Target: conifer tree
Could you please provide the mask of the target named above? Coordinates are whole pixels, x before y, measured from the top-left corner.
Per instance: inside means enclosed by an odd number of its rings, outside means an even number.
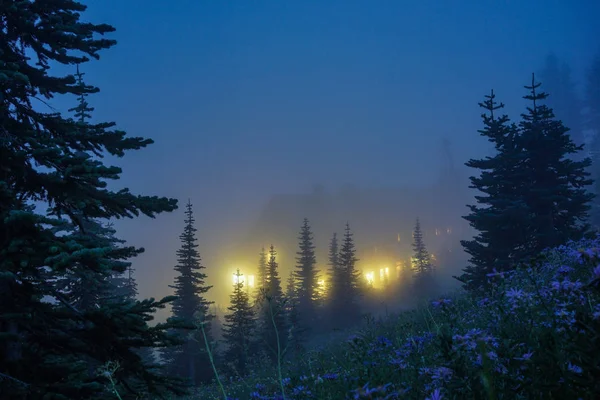
[[[339,267],[339,278],[332,282],[332,296],[330,300],[330,309],[336,317],[335,325],[339,328],[344,328],[350,326],[359,320],[361,313],[359,301],[361,294],[360,272],[356,268],[357,259],[353,236],[349,224],[346,224],[344,239],[337,260]],[[333,242],[331,248],[335,247]]]
[[[196,235],[195,220],[193,215],[192,204],[188,201],[185,214],[186,215],[184,231],[180,236],[181,246],[177,253],[177,264],[174,268],[178,273],[173,288],[177,297],[173,302],[172,311],[172,318],[191,327],[202,325],[204,333],[201,331],[200,327],[189,332],[183,331],[175,332],[180,335],[186,334],[187,338],[185,343],[177,347],[169,349],[164,353],[164,359],[168,367],[169,371],[196,384],[209,382],[214,376],[206,348],[207,344],[204,339],[205,333],[208,341],[208,345],[212,346],[210,323],[212,316],[209,312],[209,306],[214,303],[205,299],[205,295],[212,287],[205,284],[206,277],[199,253]]]
[[[335,296],[335,291],[340,285],[340,281],[341,277],[339,265],[339,248],[337,236],[337,233],[333,233],[332,237],[329,244],[328,255],[328,263],[329,267],[328,271],[329,289],[327,293],[328,300],[329,299]]]
[[[55,284],[65,278],[69,268],[85,270],[98,281],[125,269],[112,262],[134,257],[140,250],[131,251],[129,247],[110,249],[92,235],[85,235],[85,221],[131,218],[143,214],[150,217],[176,209],[177,200],[159,197],[135,195],[126,189],[115,191],[106,185],[108,181],[120,179],[121,168],[105,165],[106,155],[122,157],[125,153],[151,145],[153,140],[127,136],[125,132],[114,129],[115,123],[82,124],[57,112],[33,106],[33,99],[49,102],[57,94],[78,96],[99,91],[96,87],[78,85],[73,75],[62,76],[56,67],[85,63],[98,58],[100,52],[115,45],[115,40],[97,37],[113,32],[114,28],[106,24],[95,24],[85,17],[86,6],[74,0],[51,2],[6,0],[0,6],[0,45],[3,61],[0,65],[0,160],[0,325],[0,366],[2,398],[22,398],[107,399],[106,377],[89,371],[87,359],[100,365],[118,360],[118,367],[111,376],[122,399],[136,398],[145,393],[157,394],[166,390],[180,392],[175,381],[164,378],[155,370],[144,365],[134,349],[142,347],[167,346],[173,342],[166,334],[167,324],[147,325],[156,309],[164,307],[172,299],[148,300],[125,304],[104,304],[91,310],[81,310],[71,304]],[[40,212],[33,202],[44,202],[48,212]]]
[[[471,207],[472,214],[466,217],[481,234],[470,242],[462,242],[466,250],[472,255],[471,264],[460,279],[468,289],[484,288],[485,276],[494,270],[500,271],[512,268],[538,254],[545,249],[563,244],[570,240],[577,240],[587,234],[589,227],[586,221],[590,201],[594,196],[585,189],[592,183],[586,170],[591,164],[589,157],[578,160],[572,155],[583,150],[583,146],[576,145],[568,134],[569,129],[560,121],[555,119],[552,109],[541,103],[548,95],[538,90],[540,86],[533,77],[531,86],[525,86],[531,93],[523,97],[532,102],[517,128],[506,126],[507,117],[496,121],[491,116],[485,124],[491,129],[483,131],[496,145],[497,157],[484,160],[470,161],[470,165],[484,170],[479,179],[471,179],[475,187],[489,196],[477,198],[480,203],[489,204],[488,208]],[[494,104],[490,101],[488,109]],[[502,139],[498,143],[496,137]]]
[[[524,169],[527,173],[525,179],[527,183],[524,199],[530,211],[527,225],[530,229],[531,240],[529,244],[532,254],[537,254],[545,249],[563,244],[570,240],[579,240],[590,230],[587,221],[588,213],[593,195],[587,191],[587,187],[592,184],[587,168],[592,164],[588,157],[573,162],[570,158],[583,150],[583,145],[575,144],[569,134],[569,128],[565,127],[561,121],[555,118],[552,110],[541,102],[549,96],[538,88],[542,85],[535,82],[535,76],[532,76],[532,85],[524,87],[531,93],[523,97],[531,102],[519,125],[521,133],[520,140],[525,157]]]
[[[435,288],[434,273],[434,269],[431,261],[431,257],[428,252],[425,245],[419,219],[417,217],[413,234],[413,242],[412,246],[414,253],[412,262],[412,266],[414,271],[414,282],[413,282],[415,290],[414,292],[419,294],[419,296],[427,296],[432,295]]]
[[[308,219],[305,218],[301,230],[299,237],[299,250],[296,259],[297,263],[294,275],[297,291],[296,290],[298,313],[298,334],[302,332],[301,337],[296,337],[299,343],[303,341],[311,329],[311,325],[317,320],[318,284],[318,272],[316,268],[315,246],[313,244],[313,238]]]
[[[260,251],[259,260],[257,274],[255,294],[255,303],[260,303],[262,294],[266,290],[268,273],[267,268],[267,254],[264,247]]]
[[[305,337],[306,328],[300,324],[298,286],[294,272],[291,271],[287,280],[285,296],[286,301],[285,305],[286,319],[286,323],[288,327],[288,347],[294,351],[298,351],[302,348],[303,340]]]
[[[260,314],[260,326],[261,332],[259,336],[263,341],[267,350],[267,354],[272,360],[276,360],[282,356],[287,344],[287,325],[285,319],[285,299],[283,293],[278,271],[279,266],[276,260],[276,250],[272,244],[269,251],[269,259],[267,265],[267,278],[265,284],[263,299],[261,303]]]
[[[526,183],[523,166],[524,156],[519,140],[518,126],[510,122],[508,115],[497,115],[497,111],[504,108],[504,104],[496,102],[496,97],[493,90],[479,106],[485,111],[482,115],[484,129],[477,131],[494,145],[496,154],[482,159],[471,159],[465,164],[469,167],[480,170],[480,176],[471,176],[471,187],[481,193],[475,196],[479,205],[469,205],[470,214],[464,217],[479,233],[471,240],[462,240],[461,244],[470,256],[469,264],[464,270],[464,274],[457,278],[463,283],[465,288],[470,290],[485,289],[488,283],[488,274],[508,270],[529,254],[523,244],[528,240],[523,223],[527,217],[528,211],[523,195]]]
[[[225,361],[233,365],[236,372],[242,376],[246,375],[249,358],[252,354],[252,342],[255,329],[255,316],[247,293],[244,287],[243,276],[238,269],[236,273],[237,279],[234,285],[233,293],[229,296],[231,305],[227,308],[230,312],[225,317],[223,336],[226,344],[226,349],[224,355]]]

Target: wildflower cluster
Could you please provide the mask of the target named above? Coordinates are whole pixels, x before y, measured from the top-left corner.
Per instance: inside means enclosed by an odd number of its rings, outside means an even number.
[[[528,267],[508,272],[490,274],[489,278],[495,282],[494,291],[485,298],[461,294],[434,300],[428,307],[404,313],[383,323],[370,326],[333,348],[323,349],[287,366],[284,382],[271,378],[249,387],[250,376],[244,383],[229,389],[239,398],[266,399],[364,399],[477,399],[481,398],[514,399],[556,398],[575,399],[600,399],[600,240],[585,240],[548,251],[536,262]],[[281,383],[286,390],[281,394]]]

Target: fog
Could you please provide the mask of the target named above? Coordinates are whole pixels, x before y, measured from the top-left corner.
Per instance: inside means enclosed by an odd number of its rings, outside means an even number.
[[[493,88],[513,120],[524,110],[523,86],[531,83],[531,73],[540,71],[550,53],[569,66],[579,92],[585,71],[600,44],[600,1],[583,1],[322,1],[255,2],[106,0],[90,2],[85,18],[115,25],[118,45],[102,54],[102,60],[85,64],[86,83],[100,87],[101,92],[88,98],[97,121],[114,121],[131,135],[153,138],[156,144],[114,162],[125,170],[119,184],[139,193],[179,198],[180,210],[151,219],[143,218],[115,223],[120,237],[147,251],[133,261],[141,297],[160,297],[170,294],[185,204],[189,198],[194,206],[200,250],[212,289],[207,296],[224,307],[228,303],[233,269],[255,269],[261,247],[274,244],[280,253],[281,278],[285,278],[294,265],[296,237],[305,216],[312,222],[320,269],[325,268],[327,245],[332,232],[342,233],[347,221],[354,231],[362,269],[378,268],[379,258],[410,251],[410,232],[417,217],[423,220],[426,243],[434,254],[450,246],[457,254],[439,269],[449,282],[465,263],[459,240],[473,235],[462,217],[473,202],[465,162],[472,157],[482,157],[490,151],[489,145],[476,131],[482,127],[478,104]],[[71,97],[67,103],[54,106],[64,110],[74,105]]]

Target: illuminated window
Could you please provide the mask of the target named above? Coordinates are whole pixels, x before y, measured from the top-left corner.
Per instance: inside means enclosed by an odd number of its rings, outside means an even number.
[[[451,234],[452,232],[451,228],[449,226],[446,230],[447,234]]]
[[[380,281],[381,279],[383,282],[384,278],[384,269],[380,269],[379,273],[380,277]]]
[[[253,275],[249,275],[248,278],[248,286],[250,287],[254,287],[255,285],[255,276]]]
[[[436,228],[435,231],[435,235],[438,236],[439,236],[441,232],[440,233],[440,229]]]
[[[374,273],[372,272],[367,272],[365,275],[365,277],[368,283],[371,284],[373,283],[374,279]]]

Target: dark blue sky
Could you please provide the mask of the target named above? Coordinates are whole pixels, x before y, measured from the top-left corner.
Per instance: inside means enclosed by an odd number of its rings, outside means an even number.
[[[521,110],[523,87],[551,50],[570,65],[578,82],[599,43],[600,2],[591,0],[377,1],[293,1],[105,0],[91,2],[85,19],[115,25],[118,45],[85,67],[87,82],[101,87],[101,93],[90,98],[99,120],[114,120],[131,135],[152,137],[157,143],[146,150],[124,157],[124,184],[141,193],[168,195],[186,201],[189,196],[195,204],[202,252],[211,269],[217,269],[218,245],[245,228],[272,193],[306,191],[316,182],[335,188],[349,181],[361,186],[393,186],[433,179],[438,172],[441,137],[448,136],[452,140],[456,161],[461,162],[486,150],[476,131],[480,126],[478,103],[493,87],[515,119]],[[153,221],[145,219],[120,224],[121,235],[133,244],[145,246],[148,252],[136,262],[142,296],[167,295],[183,216],[182,209]]]

